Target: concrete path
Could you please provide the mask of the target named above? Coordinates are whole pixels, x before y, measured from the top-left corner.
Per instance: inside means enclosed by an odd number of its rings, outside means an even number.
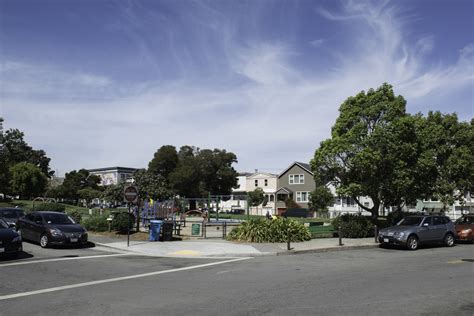
[[[301,253],[335,251],[352,249],[357,248],[365,248],[378,247],[373,238],[347,239],[342,240],[343,246],[338,246],[339,242],[338,238],[327,238],[313,239],[307,242],[293,243],[290,244],[291,250],[288,252],[286,243],[239,243],[218,239],[213,240],[207,239],[200,239],[185,241],[159,242],[145,241],[130,241],[128,248],[126,240],[115,240],[96,235],[90,234],[89,239],[97,245],[117,250],[154,256],[167,257],[237,257],[250,256],[248,257],[275,255],[284,255]]]

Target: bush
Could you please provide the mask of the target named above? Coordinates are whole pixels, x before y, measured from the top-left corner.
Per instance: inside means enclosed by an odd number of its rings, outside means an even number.
[[[36,204],[34,208],[34,211],[42,211],[61,212],[65,213],[65,205],[57,203],[42,203],[40,204]]]
[[[227,238],[228,240],[252,242],[287,242],[288,229],[290,233],[290,241],[295,242],[309,240],[311,239],[311,235],[308,229],[301,223],[295,220],[279,218],[272,220],[263,219],[252,219],[246,222],[242,223],[242,225],[231,231]]]
[[[107,220],[107,216],[105,215],[99,216],[101,215],[97,215],[84,219],[81,223],[87,230],[99,232],[108,231],[109,228]]]
[[[82,215],[79,211],[75,210],[73,211],[69,214],[73,219],[76,223],[81,223],[82,219]]]
[[[360,215],[350,214],[344,214],[333,219],[332,224],[336,230],[340,227],[340,232],[343,238],[363,238],[373,236],[373,226],[369,219],[364,216]]]
[[[117,231],[122,232],[126,232],[129,224],[130,222],[130,229],[132,228],[135,221],[135,218],[133,214],[130,214],[130,220],[128,212],[122,212],[115,215],[112,221],[112,228]]]

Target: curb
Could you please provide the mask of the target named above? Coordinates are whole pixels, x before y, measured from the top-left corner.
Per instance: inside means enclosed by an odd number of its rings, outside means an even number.
[[[231,257],[235,258],[240,257],[257,257],[280,256],[293,255],[315,253],[321,253],[341,251],[363,249],[379,248],[379,244],[374,244],[372,245],[340,246],[336,246],[324,248],[318,248],[299,250],[286,250],[271,252],[250,253],[227,254],[200,256],[201,257],[212,258],[227,257]],[[128,253],[147,255],[146,253],[135,251],[131,249],[127,249],[116,247],[110,246],[107,244],[96,242],[95,245],[106,248],[121,252]],[[156,255],[156,257],[188,258],[197,258],[190,256],[176,256]]]
[[[375,245],[371,245],[349,246],[340,246],[324,248],[307,249],[303,250],[293,250],[278,252],[276,254],[277,256],[292,255],[311,253],[320,253],[333,252],[351,250],[361,249],[365,249],[378,248],[380,244],[373,244]]]

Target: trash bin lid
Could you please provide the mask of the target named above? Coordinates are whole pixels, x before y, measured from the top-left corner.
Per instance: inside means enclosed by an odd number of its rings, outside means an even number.
[[[148,222],[153,223],[158,223],[156,224],[161,223],[163,222],[160,220],[151,220]]]

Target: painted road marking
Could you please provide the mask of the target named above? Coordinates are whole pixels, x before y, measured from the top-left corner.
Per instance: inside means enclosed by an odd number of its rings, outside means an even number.
[[[36,260],[20,262],[8,263],[4,264],[0,264],[0,267],[11,266],[24,265],[38,263],[50,262],[59,261],[78,260],[87,259],[101,258],[108,257],[113,257],[131,255],[133,256],[135,254],[120,253],[120,254],[98,255],[93,256],[71,257],[60,258],[48,259]]]
[[[446,263],[451,264],[460,264],[465,262],[461,260],[452,260],[454,261],[449,261]]]
[[[209,263],[205,264],[197,265],[186,267],[173,269],[140,274],[133,275],[122,277],[112,278],[101,280],[87,282],[69,285],[50,288],[6,295],[0,296],[0,300],[4,300],[28,296],[52,292],[76,288],[90,286],[100,284],[115,282],[132,279],[141,278],[163,274],[189,270],[212,266],[233,262],[251,259],[252,258],[247,257],[241,258],[228,260]]]
[[[197,251],[191,250],[180,250],[168,254],[168,255],[183,256],[199,256],[201,253]]]

